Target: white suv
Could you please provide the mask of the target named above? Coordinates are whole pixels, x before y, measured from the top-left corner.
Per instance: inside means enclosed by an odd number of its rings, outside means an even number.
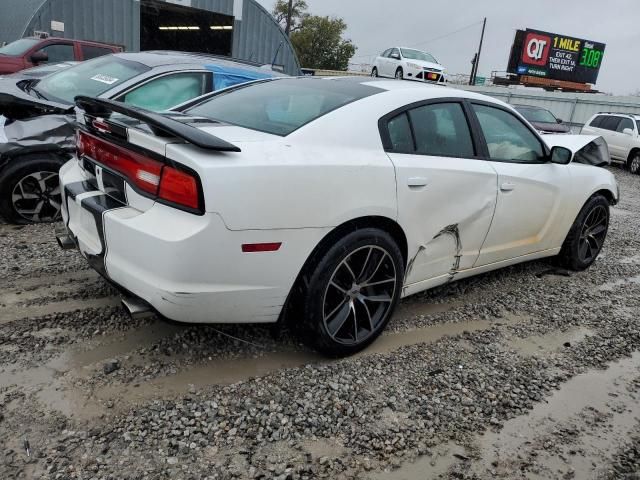
[[[581,134],[598,135],[603,137],[607,143],[609,148],[612,161],[623,162],[633,174],[640,174],[640,115],[616,113],[598,113],[591,118],[581,130]]]

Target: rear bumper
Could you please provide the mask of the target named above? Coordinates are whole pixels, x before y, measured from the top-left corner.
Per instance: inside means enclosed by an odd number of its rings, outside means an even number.
[[[220,216],[214,213],[198,216],[156,203],[143,212],[119,202],[90,186],[84,179],[83,171],[73,159],[61,169],[60,176],[63,193],[63,219],[70,235],[89,264],[117,286],[144,300],[162,315],[172,320],[191,323],[268,323],[277,321],[288,294],[304,262],[324,233],[322,229],[230,231]],[[276,252],[242,253],[242,243],[282,242],[282,248]]]

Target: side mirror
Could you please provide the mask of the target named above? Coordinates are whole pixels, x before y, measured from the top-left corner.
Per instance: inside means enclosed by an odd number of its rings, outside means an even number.
[[[633,129],[629,128],[625,128],[622,133],[633,137],[634,133]]]
[[[42,51],[38,51],[33,53],[30,57],[30,59],[33,64],[37,64],[41,63],[49,61],[48,60],[48,55],[46,52]]]
[[[573,156],[573,152],[567,148],[559,146],[556,146],[551,149],[551,162],[556,164],[565,165],[569,164],[572,160]]]
[[[558,124],[562,124],[563,122],[563,120],[559,118],[556,119],[556,120]]]

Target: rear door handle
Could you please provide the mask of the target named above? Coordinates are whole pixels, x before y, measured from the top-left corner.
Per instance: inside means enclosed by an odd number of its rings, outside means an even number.
[[[514,190],[515,188],[515,184],[507,182],[503,183],[502,183],[500,187],[500,190],[504,192],[509,192]]]
[[[424,177],[410,177],[412,178],[408,178],[407,183],[408,186],[413,188],[422,187],[426,186],[428,183],[428,179]]]

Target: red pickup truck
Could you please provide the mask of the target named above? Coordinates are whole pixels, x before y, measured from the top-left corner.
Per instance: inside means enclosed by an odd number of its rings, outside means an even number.
[[[51,37],[45,38],[27,37],[15,41],[0,48],[0,74],[10,74],[38,65],[49,62],[82,61],[108,54],[122,52],[122,47],[102,43]]]

